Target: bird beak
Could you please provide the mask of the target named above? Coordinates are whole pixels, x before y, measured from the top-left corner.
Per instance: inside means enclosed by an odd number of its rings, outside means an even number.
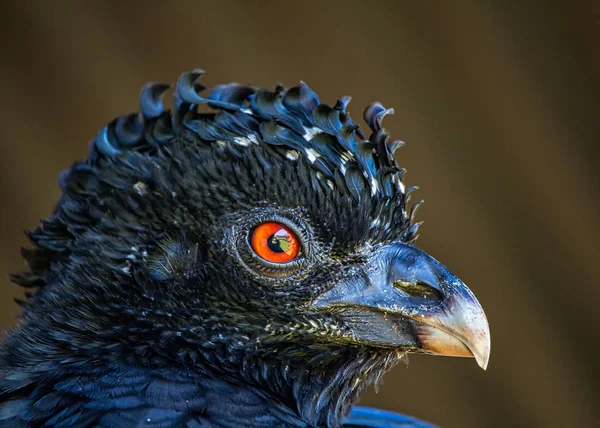
[[[370,319],[369,327],[355,325],[354,331],[358,341],[365,341],[383,346],[396,346],[411,351],[439,355],[467,357],[474,357],[481,368],[486,369],[490,352],[490,335],[488,323],[482,307],[467,286],[444,266],[422,250],[402,243],[395,243],[379,248],[364,267],[355,271],[349,278],[335,285],[317,298],[313,304],[316,310],[321,310],[336,307],[340,313],[352,313],[350,324],[357,324],[357,319]],[[356,310],[371,314],[367,317],[356,317]]]

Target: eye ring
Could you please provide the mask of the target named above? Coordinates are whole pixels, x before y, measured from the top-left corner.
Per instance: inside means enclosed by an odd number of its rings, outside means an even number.
[[[269,286],[283,287],[287,285],[292,285],[291,280],[298,280],[310,272],[310,268],[324,252],[318,241],[309,221],[302,211],[277,207],[262,207],[245,213],[242,219],[237,220],[228,231],[226,251],[231,252],[244,269],[257,281]],[[280,226],[285,226],[296,238],[298,245],[298,252],[294,259],[287,262],[272,262],[260,256],[254,249],[252,245],[252,238],[256,230],[265,223],[275,223]]]
[[[269,263],[278,264],[286,264],[294,261],[300,255],[301,244],[300,240],[294,231],[282,223],[274,221],[267,221],[258,225],[251,231],[249,239],[250,246],[253,252],[261,259]]]

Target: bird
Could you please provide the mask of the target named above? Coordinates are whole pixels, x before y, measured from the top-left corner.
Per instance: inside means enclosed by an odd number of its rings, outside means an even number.
[[[17,325],[8,331],[0,347],[0,427],[433,427],[427,422],[402,414],[354,405],[367,386],[379,384],[384,374],[412,353],[472,357],[485,370],[490,354],[490,329],[484,311],[471,290],[445,266],[415,245],[420,224],[414,217],[420,202],[409,202],[416,186],[406,187],[396,152],[404,143],[391,139],[382,122],[392,111],[376,101],[364,110],[362,127],[348,113],[349,97],[341,97],[331,108],[304,82],[290,89],[279,84],[272,90],[236,83],[221,84],[210,89],[199,82],[205,71],[197,69],[182,73],[174,85],[148,83],[139,94],[139,112],[120,116],[104,126],[90,143],[88,156],[59,174],[60,197],[51,215],[28,234],[32,246],[21,250],[29,268],[10,277],[27,291]],[[163,96],[172,92],[172,107],[165,108]]]

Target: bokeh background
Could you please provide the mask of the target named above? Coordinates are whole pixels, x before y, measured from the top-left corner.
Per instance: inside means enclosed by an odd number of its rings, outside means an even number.
[[[366,103],[377,99],[397,112],[384,123],[394,136],[408,142],[399,157],[408,169],[407,182],[421,186],[419,196],[427,201],[418,214],[425,223],[418,243],[466,281],[486,308],[492,331],[492,356],[486,373],[471,360],[413,356],[408,369],[401,365],[389,374],[379,395],[370,390],[361,402],[418,416],[447,427],[545,427],[598,426],[600,418],[598,346],[600,311],[599,191],[600,3],[569,1],[555,7],[548,2],[424,2],[376,1],[279,2],[271,1],[2,1],[0,50],[0,327],[13,325],[19,309],[11,299],[22,292],[7,281],[7,274],[24,268],[17,249],[27,243],[23,233],[49,214],[59,194],[58,173],[87,152],[87,142],[114,116],[137,110],[137,92],[146,81],[174,82],[180,72],[200,66],[209,72],[203,81],[212,84],[234,81],[272,87],[279,81],[290,87],[303,79],[330,105],[341,95],[353,95],[350,110],[358,120]]]

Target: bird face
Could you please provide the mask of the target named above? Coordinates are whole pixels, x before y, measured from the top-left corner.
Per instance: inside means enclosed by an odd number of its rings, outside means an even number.
[[[196,227],[206,242],[211,242],[206,251],[208,263],[202,283],[207,284],[214,298],[208,306],[230,317],[236,312],[235,325],[252,343],[260,343],[264,353],[284,354],[292,349],[305,357],[313,349],[355,349],[474,357],[482,368],[486,368],[490,347],[488,324],[482,308],[465,284],[431,256],[401,239],[406,228],[397,205],[372,197],[359,204],[322,179],[306,159],[282,160],[282,154],[257,147],[245,149],[243,162],[213,189],[214,194],[226,194],[231,187],[226,181],[245,182],[248,186],[236,187],[236,199],[219,208],[212,204],[215,221]],[[260,158],[271,168],[256,167]],[[224,163],[218,167],[222,171],[230,168]],[[196,210],[203,211],[204,201]]]

